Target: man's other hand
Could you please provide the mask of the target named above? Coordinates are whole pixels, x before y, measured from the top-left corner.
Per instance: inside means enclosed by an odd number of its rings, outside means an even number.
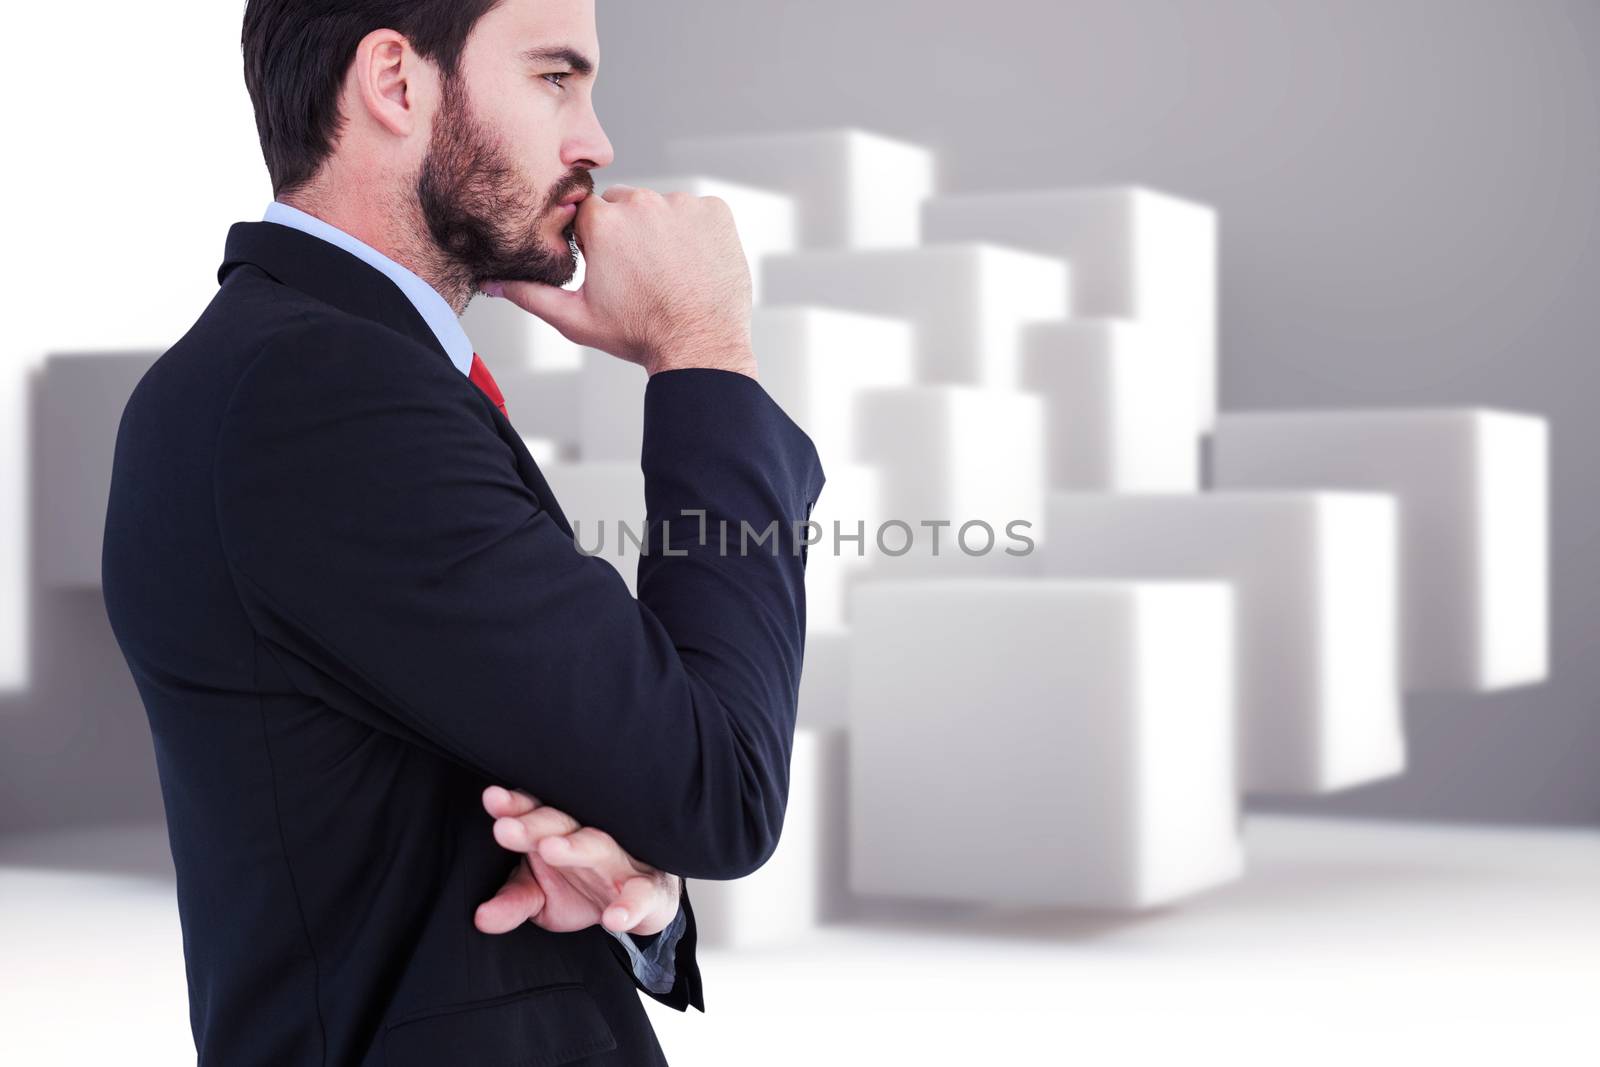
[[[525,793],[491,785],[483,794],[484,809],[494,818],[493,835],[500,846],[523,855],[521,861],[495,896],[478,907],[474,923],[480,931],[491,934],[507,933],[528,921],[553,932],[571,932],[601,923],[607,930],[645,935],[658,932],[670,924],[679,909],[681,878],[635,861],[609,834],[596,828],[581,827],[574,818]]]

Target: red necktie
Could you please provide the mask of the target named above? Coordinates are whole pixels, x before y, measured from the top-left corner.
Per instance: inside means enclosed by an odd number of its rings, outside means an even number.
[[[502,395],[489,370],[478,354],[474,352],[469,373],[470,380],[479,387],[509,420],[507,409]]]

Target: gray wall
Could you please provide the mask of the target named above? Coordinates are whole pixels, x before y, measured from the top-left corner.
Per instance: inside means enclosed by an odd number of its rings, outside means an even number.
[[[1492,695],[1412,698],[1408,706],[1412,768],[1406,777],[1294,809],[1505,822],[1600,823],[1600,606],[1600,499],[1594,471],[1600,460],[1600,344],[1600,2],[1562,0],[1048,0],[810,0],[803,4],[684,0],[668,3],[598,0],[603,59],[597,106],[619,154],[613,173],[659,171],[664,140],[674,135],[856,124],[937,148],[946,191],[1137,181],[1216,205],[1223,221],[1222,398],[1225,409],[1297,406],[1487,405],[1543,413],[1553,420],[1554,475],[1552,679],[1544,685]]]

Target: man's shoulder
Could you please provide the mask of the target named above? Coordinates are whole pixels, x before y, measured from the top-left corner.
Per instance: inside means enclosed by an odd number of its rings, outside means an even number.
[[[332,355],[376,352],[400,358],[417,357],[439,362],[438,354],[406,333],[377,319],[350,312],[247,267],[237,272],[221,287],[196,328],[212,320],[231,343],[259,354],[278,353],[294,354],[321,349]]]
[[[232,272],[192,327],[159,359],[178,377],[202,373],[235,392],[272,379],[288,378],[307,391],[381,376],[401,386],[426,387],[455,369],[444,356],[403,332],[375,319],[349,312],[247,266]]]

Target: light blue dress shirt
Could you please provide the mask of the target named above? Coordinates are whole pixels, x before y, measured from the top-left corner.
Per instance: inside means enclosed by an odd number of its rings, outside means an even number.
[[[465,375],[470,374],[474,347],[464,330],[455,311],[435,289],[415,273],[344,231],[310,214],[285,203],[274,201],[267,208],[263,221],[288,226],[324,240],[354,255],[387,276],[411,302],[435,335],[454,365]],[[682,905],[670,924],[643,953],[629,934],[607,930],[628,952],[635,974],[646,988],[657,993],[669,993],[675,981],[675,947],[687,923]]]

